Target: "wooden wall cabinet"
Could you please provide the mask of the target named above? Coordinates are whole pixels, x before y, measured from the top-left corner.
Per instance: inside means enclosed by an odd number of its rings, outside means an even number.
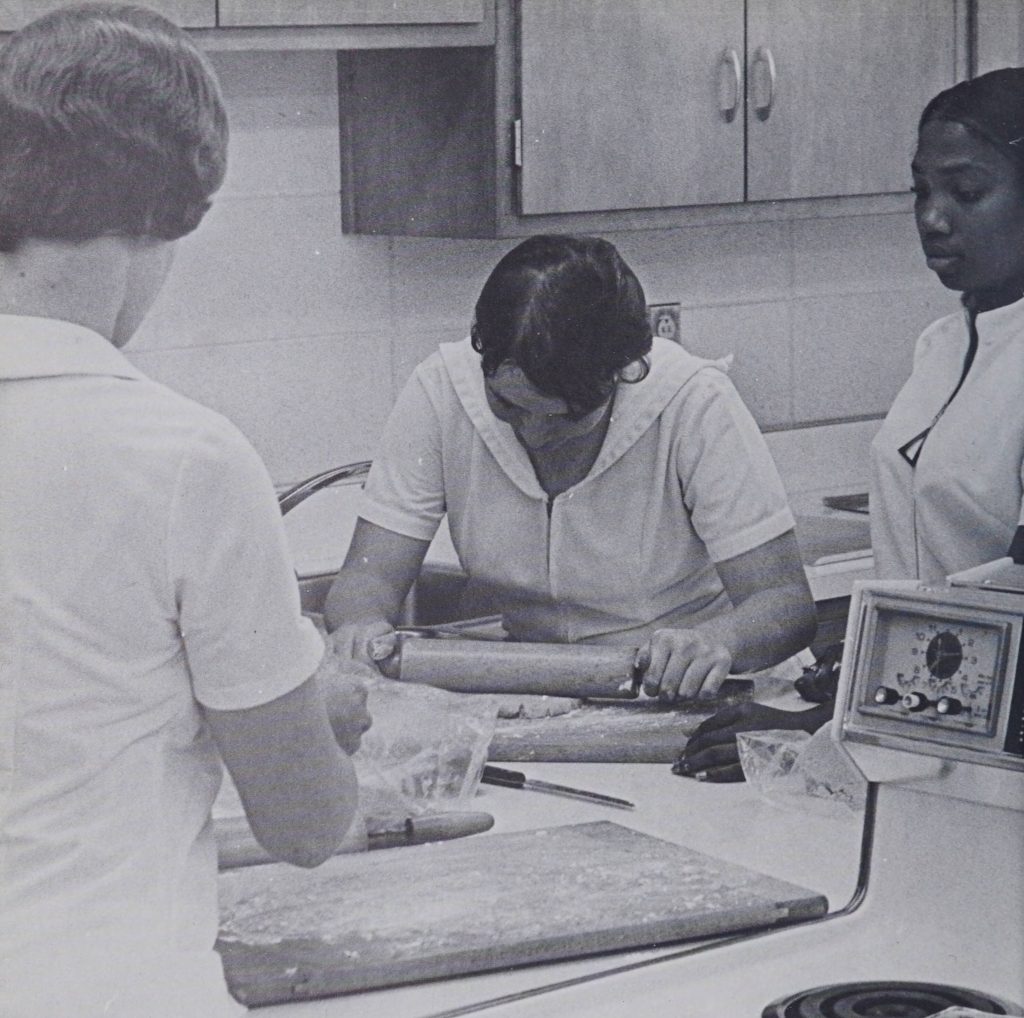
[[[146,5],[164,14],[178,25],[185,28],[208,28],[216,25],[216,0],[144,0]],[[69,0],[0,0],[0,32],[17,30],[38,16],[69,4]]]
[[[468,48],[418,53],[414,59],[379,52],[339,53],[344,228],[349,232],[490,237],[523,235],[547,229],[612,230],[821,213],[819,198],[833,198],[836,213],[908,208],[909,166],[917,117],[929,97],[967,72],[967,0],[516,0],[498,0],[494,52]]]
[[[962,20],[965,6],[950,0],[846,0],[824,3],[819,0],[747,0],[748,65],[748,98],[747,199],[752,201],[907,191],[910,185],[910,165],[919,115],[930,98],[967,72],[958,65],[958,13]]]
[[[192,30],[193,37],[202,47],[213,50],[270,50],[376,48],[403,48],[494,45],[494,0],[142,0],[182,27]],[[69,4],[73,0],[0,0],[0,32],[15,30],[41,14]]]
[[[976,15],[975,46],[972,64],[972,73],[981,74],[1000,67],[1024,65],[1024,0],[975,0]]]
[[[484,20],[484,0],[219,0],[218,25],[222,27],[372,25],[440,24],[474,24]]]

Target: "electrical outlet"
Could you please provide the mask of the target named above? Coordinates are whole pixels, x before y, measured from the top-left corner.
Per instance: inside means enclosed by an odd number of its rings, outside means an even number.
[[[665,303],[648,305],[648,313],[652,334],[676,342],[680,342],[680,317],[681,309],[679,303]]]

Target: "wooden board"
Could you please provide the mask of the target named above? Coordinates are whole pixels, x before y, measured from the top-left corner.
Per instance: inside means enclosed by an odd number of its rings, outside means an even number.
[[[218,944],[231,992],[242,1003],[252,1006],[329,996],[418,981],[776,925],[822,915],[828,907],[824,896],[609,822],[595,822],[337,857],[312,872],[278,864],[234,871],[220,875],[222,926]]]
[[[690,701],[669,706],[647,698],[630,701],[589,701],[572,711],[555,717],[531,719],[499,719],[488,752],[488,760],[496,761],[672,763],[679,757],[690,735],[701,722],[727,705],[751,698],[754,686],[750,680],[729,680],[731,693],[709,701]]]

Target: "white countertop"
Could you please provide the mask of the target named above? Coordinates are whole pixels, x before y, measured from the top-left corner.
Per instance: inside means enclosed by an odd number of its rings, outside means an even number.
[[[501,832],[607,819],[826,894],[833,911],[845,905],[854,891],[858,866],[861,824],[853,815],[838,818],[780,807],[760,799],[748,784],[717,785],[674,776],[668,765],[628,764],[530,764],[514,765],[533,777],[565,783],[630,799],[638,805],[633,812],[533,791],[482,786],[470,807],[494,814],[494,830],[474,837],[487,838]],[[625,964],[668,955],[687,945],[651,951],[639,951],[538,965],[307,1002],[261,1008],[258,1013],[269,1018],[423,1018],[571,978],[583,977]],[[800,704],[794,693],[792,707]]]
[[[825,894],[833,910],[843,907],[855,891],[862,825],[854,816],[834,818],[766,803],[748,784],[715,785],[674,776],[667,764],[530,764],[512,765],[532,776],[631,799],[638,807],[631,812],[538,792],[482,786],[470,807],[494,814],[495,827],[481,838],[523,829],[600,820],[610,820]],[[569,979],[586,978],[619,966],[656,959],[687,947],[675,947],[550,963],[308,1002],[260,1008],[259,1015],[271,1018],[428,1018]],[[820,496],[865,490],[862,460],[875,423],[768,435],[797,516],[865,521],[866,517],[824,508]],[[334,573],[343,559],[355,524],[359,486],[349,485],[322,490],[284,517],[298,575],[311,576]],[[805,565],[814,596],[819,600],[847,595],[853,580],[871,577],[873,564],[869,547],[823,555]],[[446,527],[442,527],[428,554],[428,563],[458,564]],[[789,707],[805,706],[793,692]]]

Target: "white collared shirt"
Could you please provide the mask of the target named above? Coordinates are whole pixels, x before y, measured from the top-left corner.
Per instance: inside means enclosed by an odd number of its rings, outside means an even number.
[[[217,929],[216,858],[209,815],[222,773],[219,758],[199,708],[244,709],[273,700],[301,684],[316,669],[323,647],[314,627],[301,616],[297,586],[271,481],[253,448],[225,418],[147,379],[111,344],[89,329],[53,320],[0,315],[0,984],[15,1000],[18,973],[71,945],[117,943],[126,954],[111,972],[130,971],[132,958],[162,957],[161,967],[215,982],[221,1008],[229,1006],[213,947]],[[70,1003],[64,1014],[87,1014]]]
[[[415,370],[388,422],[359,506],[362,518],[397,533],[429,541],[446,511],[453,543],[471,582],[499,591],[491,603],[516,639],[564,642],[630,643],[662,626],[698,623],[727,609],[729,602],[714,564],[752,550],[795,526],[776,467],[754,421],[718,363],[694,357],[672,342],[655,339],[649,376],[638,384],[620,383],[602,449],[586,477],[550,502],[511,426],[497,419],[488,407],[479,356],[467,341],[444,345]]]
[[[912,373],[896,398],[872,444],[871,528],[876,572],[880,578],[938,580],[952,573],[1006,556],[1018,524],[1024,521],[1024,398],[1024,300],[976,316],[979,346],[961,389],[937,419],[922,446],[915,468],[897,450],[928,427],[954,390],[961,375],[970,338],[964,311],[939,319],[923,332],[916,345]]]

